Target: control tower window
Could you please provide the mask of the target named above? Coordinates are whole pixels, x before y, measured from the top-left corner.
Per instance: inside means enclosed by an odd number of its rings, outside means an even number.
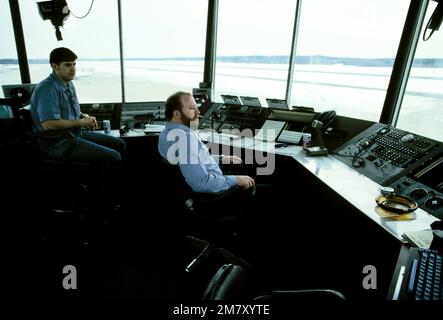
[[[443,111],[442,107],[443,103],[443,94],[441,88],[443,88],[443,52],[442,48],[443,38],[443,30],[441,26],[439,31],[435,31],[429,40],[423,41],[423,35],[426,25],[435,9],[437,2],[430,1],[428,7],[421,32],[414,59],[398,118],[397,127],[401,129],[419,134],[433,139],[439,141],[443,141]]]
[[[310,0],[302,3],[300,24],[298,34],[296,61],[293,78],[291,105],[304,106],[314,106],[316,111],[326,111],[332,108],[340,115],[368,120],[377,122],[380,117],[402,32],[409,6],[409,1],[399,0],[388,1],[380,0],[365,1],[339,0],[334,1]]]
[[[0,86],[6,84],[16,84],[21,83],[20,73],[19,68],[17,57],[17,52],[15,47],[15,43],[13,29],[10,12],[9,3],[8,1],[0,1],[0,26],[1,32],[0,55],[0,60],[4,61],[0,66]],[[4,97],[2,89],[0,91],[0,97]]]
[[[189,92],[203,80],[204,63],[208,1],[194,0],[169,0],[157,1],[133,0],[131,1],[121,1],[122,5],[123,38],[124,54],[125,94],[126,102],[149,101],[165,101],[169,95],[177,91],[185,91]]]
[[[50,51],[57,47],[67,47],[74,51],[78,57],[76,75],[74,82],[80,103],[93,103],[116,102],[121,101],[121,79],[119,53],[118,18],[117,1],[95,0],[88,17],[81,19],[70,17],[66,22],[62,30],[63,36],[63,41],[58,41],[54,35],[54,28],[51,23],[44,22],[39,15],[35,1],[21,0],[19,2],[31,78],[31,83],[37,83],[46,78],[52,71],[48,61]],[[87,12],[91,3],[90,1],[69,1],[69,9],[79,15]]]
[[[222,102],[220,94],[227,94],[258,97],[261,101],[261,105],[266,106],[266,98],[284,99],[285,95],[294,20],[296,1],[291,0],[267,1],[245,0],[224,0],[219,2],[219,6],[215,84],[215,100]]]

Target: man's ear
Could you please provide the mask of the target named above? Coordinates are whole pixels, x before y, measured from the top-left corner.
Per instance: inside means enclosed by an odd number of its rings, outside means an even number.
[[[53,70],[57,70],[59,66],[59,65],[55,63],[51,63],[51,66]]]
[[[173,112],[176,118],[180,119],[181,117],[181,115],[179,111],[177,110],[173,111]]]

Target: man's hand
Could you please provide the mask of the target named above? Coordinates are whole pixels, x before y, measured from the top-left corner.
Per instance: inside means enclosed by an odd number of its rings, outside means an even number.
[[[242,164],[243,162],[241,158],[237,156],[230,156],[230,163],[235,164]]]
[[[89,115],[90,120],[91,118],[92,120],[95,125],[94,129],[97,129],[98,127],[98,123],[96,119],[96,117],[90,117]]]
[[[253,187],[255,184],[255,180],[248,176],[236,176],[237,181],[237,185],[241,187],[243,187],[247,189]]]
[[[241,164],[243,163],[241,158],[237,156],[224,156],[224,154],[221,158],[221,163],[224,164]]]
[[[98,124],[96,118],[97,117],[92,117],[87,114],[83,113],[80,114],[80,119],[85,118],[90,118],[94,121],[92,122],[95,122],[95,127],[92,129],[94,129],[98,128]]]
[[[98,124],[96,119],[97,118],[88,116],[80,119],[82,125],[81,126],[86,128],[90,130],[93,130],[97,128],[98,126]]]

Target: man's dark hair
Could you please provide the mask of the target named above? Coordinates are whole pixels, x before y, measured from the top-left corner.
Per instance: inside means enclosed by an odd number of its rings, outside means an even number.
[[[50,55],[49,61],[51,65],[52,63],[59,64],[63,62],[72,62],[76,60],[77,56],[74,52],[69,49],[64,47],[53,49]]]
[[[180,91],[179,91],[170,96],[167,100],[165,106],[165,116],[168,121],[172,119],[173,113],[175,111],[181,111],[183,106],[182,107],[181,98],[183,96],[191,96],[191,94],[186,92]]]

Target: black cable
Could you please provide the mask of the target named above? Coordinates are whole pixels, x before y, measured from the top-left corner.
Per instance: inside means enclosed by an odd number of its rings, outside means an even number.
[[[423,33],[423,41],[427,41],[433,34],[435,30],[436,29],[431,29],[431,31],[428,37],[426,37],[426,32],[428,29],[430,25],[433,21],[434,18],[438,10],[438,6],[441,5],[438,3],[436,8],[434,10],[429,20]]]
[[[347,155],[334,152],[330,152],[330,155],[331,154],[344,157],[352,158],[351,162],[353,167],[362,167],[366,160],[361,156],[359,155],[363,152],[362,151],[366,149],[377,141],[376,138],[382,135],[386,134],[387,131],[383,132],[384,133],[380,132],[383,130],[380,130],[376,132],[376,136],[371,138],[365,138],[366,142],[369,142],[369,144],[364,144],[366,145],[365,147],[357,146],[356,147],[358,148],[358,152],[356,154],[352,155]],[[388,159],[389,162],[392,161]],[[368,136],[371,137],[372,135]]]
[[[69,9],[70,14],[71,14],[75,17],[79,19],[82,19],[89,15],[90,12],[92,8],[94,1],[95,0],[91,0],[91,4],[89,9],[87,13],[85,15],[80,17],[76,15],[70,10]]]
[[[354,155],[347,155],[334,152],[330,152],[330,154],[344,157],[354,158],[356,156]],[[357,154],[358,156],[358,153]]]
[[[433,18],[435,13],[435,11],[434,11],[427,24],[425,29],[423,33],[423,41],[426,41],[431,37],[435,30],[432,29],[428,37],[426,37],[426,33]]]
[[[353,167],[361,167],[362,165],[365,161],[366,160],[362,157],[360,155],[363,150],[362,148],[359,148],[359,150],[356,154],[352,155],[346,155],[334,152],[330,152],[330,154],[331,154],[344,157],[352,158],[351,163]],[[359,162],[358,164],[358,159],[361,159],[361,165]]]

